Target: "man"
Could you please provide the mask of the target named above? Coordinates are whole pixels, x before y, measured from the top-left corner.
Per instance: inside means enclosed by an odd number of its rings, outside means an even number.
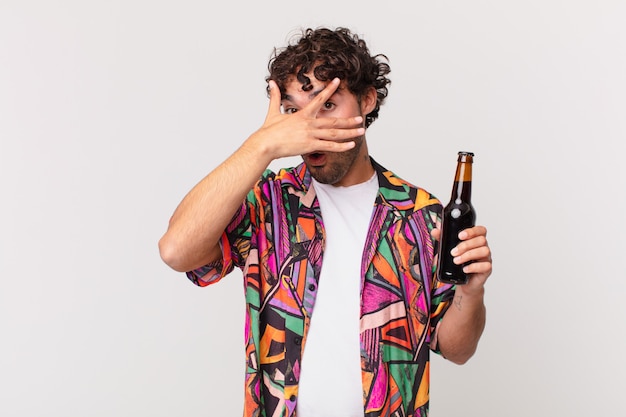
[[[483,225],[460,232],[461,243],[451,252],[457,263],[472,262],[465,268],[471,277],[468,284],[454,287],[435,280],[437,226],[442,208],[438,199],[392,174],[369,156],[364,131],[375,120],[387,94],[389,67],[383,55],[371,56],[365,42],[345,28],[306,30],[298,40],[278,52],[270,60],[268,81],[269,107],[264,125],[245,140],[241,147],[193,188],[176,209],[159,244],[162,259],[175,270],[185,272],[194,283],[203,287],[219,280],[237,266],[243,270],[246,300],[246,345],[245,416],[360,416],[424,416],[428,415],[429,375],[429,350],[434,350],[455,363],[465,363],[474,353],[485,324],[484,285],[491,272],[491,257]],[[303,164],[274,173],[266,169],[274,159],[302,154]]]

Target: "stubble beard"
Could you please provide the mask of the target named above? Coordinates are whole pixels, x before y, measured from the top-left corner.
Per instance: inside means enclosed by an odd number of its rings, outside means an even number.
[[[355,146],[351,149],[347,151],[334,153],[328,153],[328,162],[322,167],[309,167],[309,170],[313,178],[320,183],[333,185],[343,179],[355,162],[360,152],[365,138],[361,135],[360,137],[354,138]]]

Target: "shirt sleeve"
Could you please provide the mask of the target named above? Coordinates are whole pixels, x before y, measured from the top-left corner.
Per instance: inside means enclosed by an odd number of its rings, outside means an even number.
[[[250,251],[255,229],[257,208],[260,200],[262,200],[259,184],[274,175],[272,171],[266,170],[261,179],[253,189],[247,194],[246,198],[233,217],[223,233],[219,243],[221,248],[222,258],[213,262],[191,271],[186,272],[187,277],[196,285],[203,287],[217,282],[227,275],[236,267],[243,269]]]
[[[232,271],[235,265],[233,261],[232,251],[228,242],[225,247],[224,242],[229,240],[226,230],[222,235],[220,246],[222,249],[222,258],[191,271],[186,272],[187,277],[195,284],[201,287],[204,287],[217,282]]]
[[[450,284],[444,284],[434,279],[434,283],[431,298],[431,310],[430,314],[431,336],[431,350],[440,355],[440,350],[437,337],[437,331],[442,318],[449,307],[454,296],[455,286]]]
[[[231,221],[223,233],[219,242],[222,254],[222,258],[194,270],[186,272],[187,277],[196,285],[203,287],[217,282],[230,273],[236,267],[243,268],[249,252],[252,233],[252,223],[250,219],[250,213],[254,211],[255,198],[252,190],[233,217]]]
[[[445,284],[436,279],[436,270],[438,254],[438,241],[433,241],[434,254],[431,272],[431,293],[430,318],[431,350],[436,353],[440,354],[440,351],[437,338],[437,331],[441,320],[450,306],[455,292],[455,286],[451,284]],[[435,220],[429,226],[429,230],[433,227],[439,227],[441,222],[441,208],[439,205],[437,210],[431,212],[430,218]]]

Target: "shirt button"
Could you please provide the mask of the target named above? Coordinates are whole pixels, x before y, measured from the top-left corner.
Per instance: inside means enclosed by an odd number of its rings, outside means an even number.
[[[310,284],[308,287],[308,288],[310,291],[314,291],[315,289],[316,288],[314,284]]]
[[[291,402],[295,402],[296,401],[296,397],[295,395],[291,395],[289,399]]]
[[[294,343],[298,346],[300,346],[302,342],[302,338],[300,337],[295,337],[294,339]]]

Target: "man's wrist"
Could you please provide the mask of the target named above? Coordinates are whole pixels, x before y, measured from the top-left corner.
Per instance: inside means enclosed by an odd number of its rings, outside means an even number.
[[[472,285],[470,278],[470,282],[464,285],[457,285],[455,292],[455,297],[461,296],[470,303],[473,300],[477,300],[482,302],[484,298],[485,288],[483,284],[477,285]]]

